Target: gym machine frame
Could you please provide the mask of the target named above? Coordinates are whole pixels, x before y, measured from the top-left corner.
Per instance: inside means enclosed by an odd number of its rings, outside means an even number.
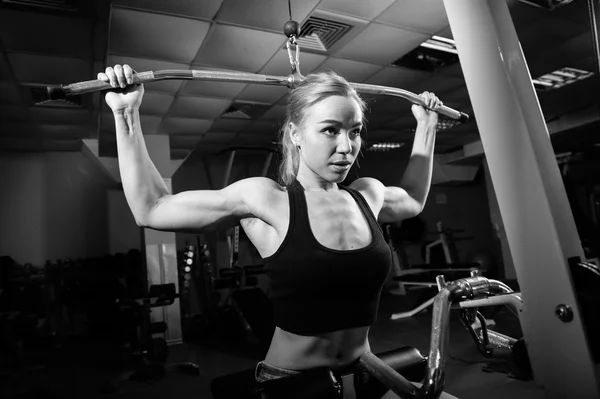
[[[506,2],[494,0],[444,0],[445,8],[458,51],[466,83],[477,120],[478,128],[492,179],[522,295],[523,303],[520,319],[535,381],[544,391],[545,396],[552,399],[569,397],[600,398],[599,370],[592,360],[588,342],[597,337],[586,337],[569,269],[569,259],[585,259],[549,136],[548,131],[523,52]]]

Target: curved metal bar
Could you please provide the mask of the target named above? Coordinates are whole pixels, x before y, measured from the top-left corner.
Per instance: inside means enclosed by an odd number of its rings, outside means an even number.
[[[449,332],[450,310],[453,302],[463,299],[470,298],[477,294],[481,294],[486,286],[488,293],[504,291],[508,287],[499,281],[491,280],[479,276],[475,276],[457,280],[450,282],[438,292],[434,300],[429,354],[427,372],[422,385],[418,388],[380,359],[370,352],[362,355],[359,360],[360,364],[397,395],[401,398],[429,398],[434,399],[439,397],[443,390],[445,374],[445,362],[446,352],[449,340]]]
[[[194,70],[161,70],[159,71],[147,71],[133,74],[133,84],[140,84],[163,80],[179,79],[213,81],[284,86],[292,88],[304,78],[299,73],[286,76],[281,76],[236,72],[229,72]],[[114,89],[110,84],[99,80],[90,80],[66,85],[52,86],[47,87],[48,99],[52,100],[61,99],[67,96],[78,95],[93,92]],[[359,92],[364,93],[385,95],[401,97],[411,102],[423,106],[427,106],[420,96],[405,90],[383,86],[354,83],[350,84]],[[466,114],[443,105],[434,110],[440,114],[465,123],[470,117]]]

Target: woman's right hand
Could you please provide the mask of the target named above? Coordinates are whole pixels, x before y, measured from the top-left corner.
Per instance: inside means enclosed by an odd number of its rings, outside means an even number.
[[[130,108],[139,108],[143,98],[144,89],[142,84],[132,85],[133,71],[130,66],[126,64],[122,65],[117,64],[113,67],[107,67],[105,71],[98,73],[97,78],[102,81],[110,83],[114,90],[106,91],[105,100],[113,112]]]

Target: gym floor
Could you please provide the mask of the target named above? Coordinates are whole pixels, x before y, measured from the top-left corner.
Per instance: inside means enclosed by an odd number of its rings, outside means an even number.
[[[237,341],[213,339],[197,344],[178,345],[170,348],[168,363],[193,362],[200,366],[199,376],[191,376],[172,371],[155,383],[126,381],[113,394],[101,393],[102,387],[119,373],[119,352],[111,343],[96,339],[78,337],[64,340],[60,346],[47,350],[44,356],[45,367],[31,370],[26,376],[0,375],[0,396],[7,398],[142,398],[146,399],[163,398],[210,398],[210,382],[215,377],[254,367],[261,358],[261,352],[252,337]],[[446,364],[446,391],[462,399],[487,398],[485,399],[508,398],[514,399],[523,398],[534,399],[543,397],[542,391],[532,381],[521,381],[501,372],[483,372],[483,368],[491,362],[498,366],[500,359],[485,359],[477,350],[468,333],[460,323],[457,312],[453,312],[451,323],[449,352]],[[416,295],[408,299],[384,293],[382,299],[377,323],[371,328],[370,341],[373,352],[378,353],[406,345],[418,348],[425,356],[428,352],[431,317],[431,311],[426,311],[409,319],[394,321],[388,320],[391,313],[412,309],[419,299]],[[520,333],[518,322],[508,311],[500,309],[494,317],[496,324],[494,330],[518,337]]]

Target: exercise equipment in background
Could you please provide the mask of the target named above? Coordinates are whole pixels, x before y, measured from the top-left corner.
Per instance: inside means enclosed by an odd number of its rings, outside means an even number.
[[[438,286],[435,279],[437,275],[442,275],[448,280],[454,280],[469,276],[471,271],[480,269],[482,265],[478,263],[460,263],[458,257],[455,242],[458,240],[452,235],[461,230],[455,230],[445,229],[440,221],[436,223],[438,239],[423,245],[423,254],[425,263],[411,266],[409,264],[396,266],[394,280],[399,284],[399,292],[406,294],[408,289],[429,289]],[[390,316],[391,320],[397,320],[411,317],[426,309],[433,304],[434,296],[432,295],[427,299],[414,308],[408,311],[395,313]],[[461,237],[458,239],[470,239],[473,237]],[[405,250],[401,247],[395,249],[403,252]],[[442,253],[442,257],[434,255],[436,253]],[[402,257],[406,259],[406,254]]]

